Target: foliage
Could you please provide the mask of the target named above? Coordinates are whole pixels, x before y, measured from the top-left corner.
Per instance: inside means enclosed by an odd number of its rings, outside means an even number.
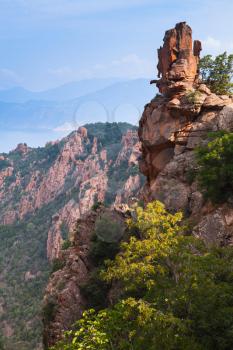
[[[107,297],[109,290],[109,284],[101,279],[99,275],[101,268],[98,268],[93,271],[92,272],[87,282],[83,284],[80,286],[82,294],[86,299],[88,308],[94,308],[98,310],[99,310],[107,306]]]
[[[0,159],[0,171],[1,171],[10,166],[10,164],[9,160],[5,159]]]
[[[50,322],[54,319],[54,317],[56,310],[57,304],[55,300],[49,300],[43,307],[42,311],[42,315],[44,323],[46,324]]]
[[[108,282],[120,283],[122,291],[121,297],[114,306],[98,311],[90,310],[84,313],[82,318],[76,324],[74,330],[65,334],[64,339],[52,349],[57,350],[75,350],[88,349],[111,350],[139,350],[143,349],[152,350],[178,350],[210,350],[214,349],[225,350],[233,348],[233,248],[207,248],[203,242],[193,237],[181,234],[180,220],[183,216],[179,213],[174,215],[167,213],[163,205],[157,201],[148,205],[144,210],[140,208],[136,208],[136,219],[128,222],[129,228],[136,229],[140,231],[140,238],[131,237],[128,243],[122,243],[122,249],[115,260],[107,262],[107,270],[102,273],[102,277]]]
[[[198,171],[198,177],[199,183],[205,194],[207,198],[209,198],[214,202],[222,202],[226,200],[232,196],[233,190],[233,133],[227,133],[221,132],[208,135],[211,139],[207,145],[198,147],[196,151],[197,159],[200,168]]]
[[[4,342],[4,338],[0,332],[0,350],[5,350]]]
[[[123,134],[127,132],[127,130],[132,129],[130,130],[134,129],[137,130],[137,127],[132,125],[128,123],[118,122],[120,123],[113,122],[115,123],[104,123],[98,122],[100,123],[88,124],[84,125],[84,126],[88,131],[88,137],[91,138],[97,137],[98,139],[102,144],[104,146],[110,145],[115,143],[119,143]]]
[[[72,242],[69,240],[65,240],[62,245],[62,250],[66,250],[70,248],[72,246]]]
[[[233,83],[231,82],[233,75],[233,55],[229,55],[225,52],[219,55],[214,58],[210,55],[204,56],[200,61],[199,67],[201,79],[211,90],[213,92],[217,94],[226,94],[230,95],[233,91]]]
[[[95,202],[92,207],[91,209],[94,211],[98,211],[96,210],[99,209],[103,204],[103,203],[99,201],[95,201]]]
[[[41,314],[41,304],[44,294],[44,289],[47,283],[49,275],[49,266],[46,254],[47,236],[51,222],[51,218],[64,204],[66,197],[60,195],[52,202],[36,211],[35,215],[29,217],[14,225],[0,226],[0,262],[1,280],[0,297],[4,302],[4,307],[7,312],[0,314],[0,326],[6,322],[11,325],[14,330],[14,334],[10,337],[4,339],[4,344],[7,350],[13,350],[18,348],[24,350],[37,349],[41,343],[42,325],[40,314]],[[29,280],[25,280],[25,275],[28,270],[36,277]]]
[[[197,104],[199,101],[199,97],[200,99],[201,93],[197,90],[193,90],[195,91],[190,90],[192,91],[188,91],[185,97],[186,97],[186,98],[188,102],[188,103],[193,104]]]
[[[57,271],[62,269],[64,266],[64,261],[61,260],[57,258],[53,260],[52,265],[51,273],[53,273]]]
[[[119,250],[119,242],[105,242],[101,240],[96,236],[94,236],[91,245],[90,253],[90,257],[95,266],[99,266],[103,264],[103,262],[107,259],[113,259],[118,252]]]
[[[60,226],[61,235],[63,239],[64,240],[68,240],[69,233],[69,229],[68,225],[64,222],[62,222],[62,224]]]
[[[124,229],[123,225],[119,222],[118,222],[116,218],[112,217],[113,216],[107,213],[103,213],[96,221],[95,226],[95,234],[98,238],[100,241],[108,243],[115,243],[119,242],[123,235]]]

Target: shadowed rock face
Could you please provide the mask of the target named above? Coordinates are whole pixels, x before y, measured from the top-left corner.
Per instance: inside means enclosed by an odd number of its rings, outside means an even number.
[[[95,267],[89,255],[91,247],[91,241],[94,234],[96,220],[105,215],[120,223],[124,233],[125,220],[129,218],[129,207],[126,205],[116,205],[114,210],[100,206],[96,211],[92,210],[81,217],[77,222],[76,228],[73,239],[73,246],[66,250],[60,251],[59,257],[63,264],[63,268],[52,274],[46,289],[43,304],[43,310],[52,310],[52,315],[45,312],[43,314],[44,333],[43,334],[44,345],[46,349],[54,345],[57,341],[61,339],[64,330],[68,330],[72,327],[76,320],[80,318],[83,312],[87,307],[87,301],[82,289],[83,285],[88,282]]]
[[[217,208],[205,203],[196,181],[190,181],[190,176],[197,166],[194,151],[195,147],[206,142],[207,134],[212,131],[224,130],[233,132],[233,100],[228,96],[218,96],[214,94],[203,84],[198,80],[198,66],[201,43],[197,41],[192,42],[192,29],[184,22],[176,25],[174,29],[168,30],[165,34],[163,47],[158,50],[159,59],[158,68],[158,74],[161,78],[157,82],[161,95],[157,95],[151,102],[147,104],[139,124],[139,137],[142,144],[142,155],[140,163],[140,170],[148,179],[143,191],[143,195],[146,202],[157,199],[163,202],[169,210],[175,211],[181,210],[196,223],[193,233],[206,240],[222,244],[233,244],[233,221],[228,219],[233,216],[233,210],[229,203]]]
[[[199,61],[199,57],[201,49],[201,45],[200,41],[194,41],[194,45],[192,38],[192,30],[184,21],[176,25],[173,29],[166,31],[163,46],[158,49],[158,77],[162,79],[157,81],[157,86],[162,94],[170,95],[170,94],[182,92],[188,88],[192,88],[193,84],[197,81],[197,70]]]

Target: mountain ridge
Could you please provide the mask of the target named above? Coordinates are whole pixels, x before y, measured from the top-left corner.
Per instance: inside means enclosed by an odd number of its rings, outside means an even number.
[[[97,123],[81,127],[60,141],[47,143],[45,147],[34,149],[23,143],[8,154],[0,154],[0,196],[1,200],[0,211],[0,266],[1,270],[0,279],[1,290],[0,295],[0,326],[8,349],[13,350],[18,346],[22,349],[28,350],[41,348],[41,336],[42,328],[40,317],[43,289],[47,283],[50,267],[48,260],[52,261],[57,258],[64,242],[70,239],[78,218],[100,201],[108,206],[119,203],[125,198],[132,198],[143,183],[143,178],[138,173],[138,158],[140,153],[136,127],[126,123]]]

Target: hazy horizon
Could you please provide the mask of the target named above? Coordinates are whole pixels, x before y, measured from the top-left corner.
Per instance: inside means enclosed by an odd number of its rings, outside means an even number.
[[[0,0],[1,9],[0,16],[1,23],[0,34],[0,125],[1,129],[0,152],[14,148],[18,142],[26,142],[33,146],[41,145],[48,141],[64,136],[72,129],[72,118],[78,106],[61,105],[61,101],[90,95],[89,108],[84,117],[80,112],[78,123],[107,120],[92,104],[93,100],[104,107],[104,113],[112,114],[120,106],[127,104],[131,106],[131,113],[123,108],[115,121],[129,120],[137,123],[139,111],[143,110],[144,104],[152,98],[156,92],[155,86],[144,86],[141,90],[137,87],[131,91],[124,86],[125,97],[117,98],[114,94],[121,94],[121,89],[113,89],[110,84],[88,87],[88,82],[104,80],[118,80],[125,83],[139,79],[148,81],[157,77],[157,50],[161,45],[165,31],[181,21],[185,21],[193,28],[193,38],[201,40],[203,47],[202,55],[209,53],[215,55],[224,51],[233,52],[232,23],[233,3],[229,0],[191,0],[184,2],[176,0],[130,0],[126,2],[121,0],[55,0]],[[16,87],[22,87],[28,91],[19,91],[9,96],[3,92]],[[26,103],[26,101],[57,101],[57,106],[46,103]],[[59,93],[50,90],[59,88]],[[102,91],[109,86],[109,91]],[[72,89],[78,81],[80,84]],[[216,25],[224,22],[224,26]],[[30,132],[33,127],[34,133]]]

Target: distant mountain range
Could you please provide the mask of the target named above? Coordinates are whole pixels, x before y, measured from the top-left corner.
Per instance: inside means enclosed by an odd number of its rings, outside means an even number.
[[[4,90],[0,90],[0,101],[6,102],[21,103],[27,102],[31,100],[36,101],[63,101],[76,98],[96,91],[104,88],[115,83],[120,81],[120,79],[114,78],[109,78],[107,79],[91,79],[83,80],[75,82],[68,83],[58,87],[51,89],[43,91],[36,92],[30,91],[22,87],[15,87],[10,89]]]
[[[92,122],[103,121],[101,122],[126,121],[136,125],[146,101],[150,100],[155,94],[147,79],[140,79],[125,81],[120,81],[116,79],[92,79],[78,82],[70,83],[57,88],[41,92],[32,92],[19,87],[13,89],[0,91],[0,151],[7,151],[15,147],[17,142],[26,142],[33,146],[43,145],[47,141],[59,138],[81,125]]]

